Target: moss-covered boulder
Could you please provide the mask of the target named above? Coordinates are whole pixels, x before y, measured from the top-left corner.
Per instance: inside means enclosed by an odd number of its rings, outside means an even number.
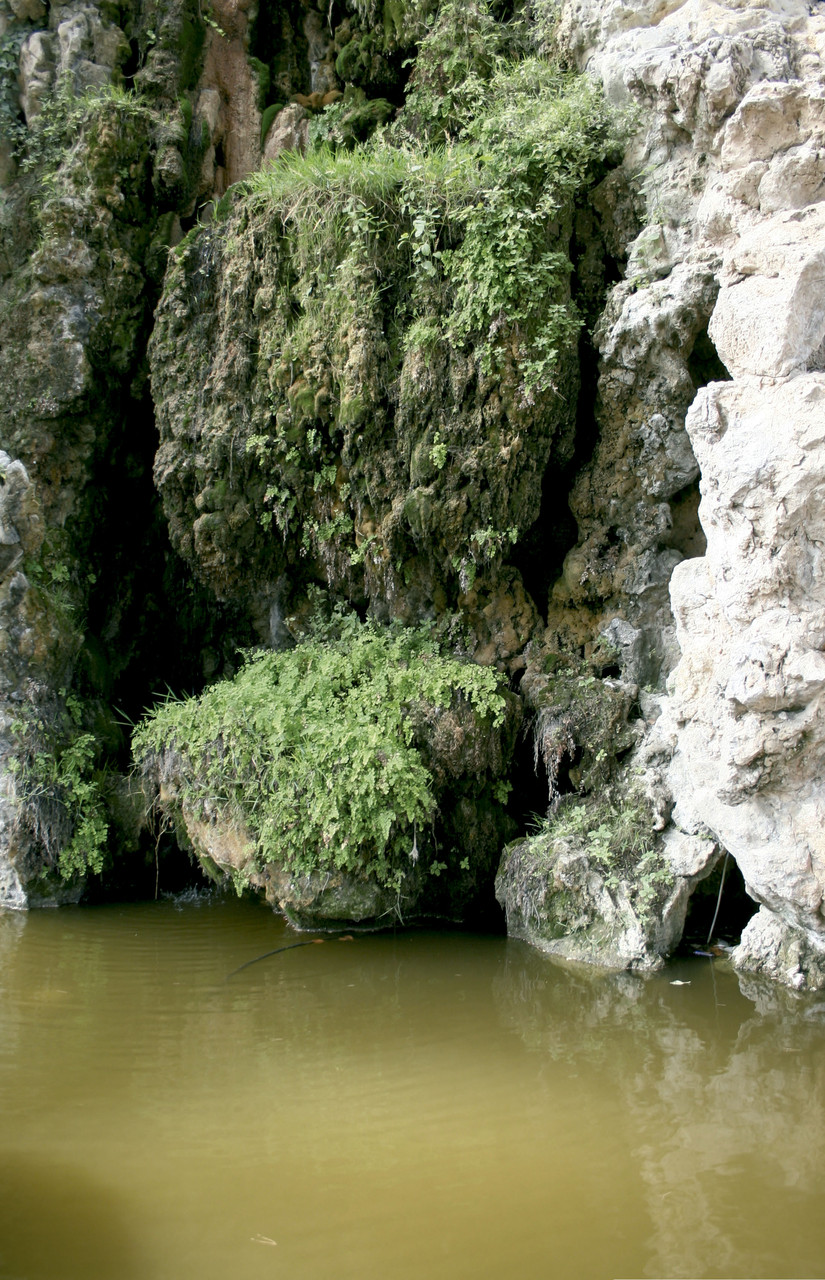
[[[508,559],[538,516],[545,474],[570,463],[574,442],[579,317],[570,294],[572,209],[616,142],[598,93],[535,59],[500,68],[488,81],[486,96],[466,117],[463,140],[445,151],[415,142],[405,130],[352,151],[312,150],[305,156],[286,154],[221,205],[214,223],[189,236],[172,257],[151,346],[153,388],[161,436],[155,471],[174,543],[220,598],[244,599],[261,620],[286,590],[294,608],[313,581],[384,619],[412,620],[463,610],[463,597],[475,589],[495,595],[513,581]]]
[[[681,938],[691,885],[686,878],[675,876],[665,854],[650,811],[641,796],[629,787],[623,794],[615,788],[609,798],[573,799],[563,803],[537,834],[511,844],[504,853],[496,882],[496,896],[506,912],[508,933],[561,958],[617,969],[651,970],[661,967],[665,957]]]
[[[427,631],[379,627],[339,616],[289,651],[252,653],[236,679],[211,686],[199,699],[167,703],[136,731],[135,748],[145,773],[157,785],[159,806],[211,875],[229,876],[238,888],[262,889],[273,906],[304,927],[386,923],[391,918],[438,916],[461,920],[491,904],[488,896],[498,853],[511,828],[505,809],[508,788],[503,784],[520,718],[516,699],[502,691],[494,671],[443,654]]]

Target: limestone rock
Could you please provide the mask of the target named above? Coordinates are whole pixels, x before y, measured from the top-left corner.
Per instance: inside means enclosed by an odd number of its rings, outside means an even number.
[[[522,939],[553,956],[607,968],[651,971],[661,967],[665,957],[681,937],[690,889],[688,880],[679,876],[655,888],[649,901],[639,897],[639,885],[632,880],[610,874],[580,840],[539,835],[519,842],[506,848],[496,881],[496,894],[506,913],[508,935]]]
[[[761,974],[796,990],[815,990],[825,988],[825,944],[819,942],[807,931],[795,929],[763,907],[750,921],[743,932],[739,946],[732,953],[733,966],[743,974]]]
[[[625,163],[643,170],[641,197],[648,217],[627,257],[635,288],[617,285],[600,322],[602,436],[593,461],[573,496],[581,541],[567,560],[559,606],[609,598],[614,614],[644,635],[644,646],[662,655],[664,674],[678,659],[659,718],[646,732],[651,774],[672,797],[673,816],[663,838],[676,870],[701,865],[706,847],[729,849],[763,910],[743,939],[742,962],[782,978],[790,937],[797,938],[802,983],[819,983],[825,884],[822,700],[825,689],[825,590],[819,549],[823,535],[822,379],[825,314],[822,304],[825,150],[823,79],[825,14],[797,0],[677,4],[600,4],[567,0],[559,30],[578,63],[600,76],[615,102],[636,101],[643,119]],[[658,557],[667,540],[666,521],[657,525],[652,502],[668,498],[674,526],[677,520],[667,478],[670,456],[683,457],[677,469],[689,484],[691,455],[700,474],[699,514],[707,550],[685,530],[671,544],[687,558],[673,568],[670,590],[679,648],[667,648],[667,605],[655,591],[634,598],[628,587],[652,555],[650,583],[670,571]],[[704,271],[708,283],[693,328],[671,324]],[[658,475],[636,459],[657,459],[659,439],[669,460]],[[666,427],[645,406],[655,398]],[[603,535],[612,514],[613,547]]]
[[[369,880],[361,879],[339,871],[332,874],[290,875],[276,865],[267,868],[263,876],[267,900],[274,909],[281,912],[295,927],[314,931],[364,927],[379,928],[397,919],[396,909],[399,905],[397,895]]]
[[[28,124],[41,110],[44,95],[52,89],[55,72],[55,42],[53,36],[44,31],[35,31],[26,39],[21,48],[20,61],[21,105]]]
[[[796,369],[805,368],[825,337],[825,302],[821,285],[825,276],[825,205],[815,205],[799,211],[778,213],[759,222],[737,240],[724,259],[721,291],[710,323],[709,334],[729,372],[735,377],[750,375],[778,378],[787,376]]]
[[[819,727],[825,693],[825,619],[819,545],[825,531],[821,496],[825,464],[822,410],[825,378],[819,373],[780,382],[712,385],[700,395],[687,420],[703,475],[702,519],[708,534],[708,556],[678,566],[671,587],[683,657],[672,679],[672,713],[677,719],[679,751],[687,761],[689,796],[707,824],[735,856],[751,893],[794,926],[824,937],[823,762],[825,743]]]
[[[267,133],[264,146],[263,157],[264,162],[270,162],[282,151],[305,151],[307,143],[310,115],[306,108],[295,102],[287,105],[275,116]]]

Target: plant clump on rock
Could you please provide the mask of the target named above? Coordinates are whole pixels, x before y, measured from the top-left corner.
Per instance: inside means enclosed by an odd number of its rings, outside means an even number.
[[[534,834],[510,845],[504,852],[495,890],[506,913],[508,932],[562,958],[621,969],[656,969],[681,935],[688,896],[687,884],[675,876],[662,850],[651,807],[641,789],[630,786],[608,788],[591,796],[566,798]]]
[[[540,57],[493,54],[475,76],[473,94],[457,94],[449,122],[430,120],[424,104],[444,98],[443,76],[425,68],[429,36],[422,43],[407,104],[394,124],[353,149],[321,144],[305,153],[285,152],[223,201],[211,226],[194,230],[173,255],[151,345],[154,391],[161,437],[155,472],[174,544],[222,598],[255,597],[286,573],[296,605],[310,582],[320,582],[359,607],[414,623],[428,613],[462,612],[460,597],[478,587],[496,591],[519,539],[537,521],[546,467],[566,467],[574,450],[579,315],[570,287],[573,207],[619,149],[619,128],[597,87]],[[328,109],[333,123],[345,108],[338,102]]]
[[[315,622],[296,648],[250,653],[236,678],[214,684],[198,698],[166,702],[138,727],[133,741],[137,759],[160,784],[160,804],[210,871],[230,874],[237,887],[265,888],[270,899],[294,919],[352,921],[377,918],[391,910],[421,914],[460,911],[459,900],[471,897],[476,879],[487,880],[507,825],[502,803],[508,790],[498,781],[507,767],[517,717],[496,672],[443,653],[428,629],[384,628],[336,613],[330,623]],[[443,871],[451,885],[446,900],[437,887]]]

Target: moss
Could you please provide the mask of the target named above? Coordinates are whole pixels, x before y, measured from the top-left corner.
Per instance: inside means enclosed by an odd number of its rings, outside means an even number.
[[[337,415],[337,421],[342,426],[353,428],[364,422],[367,412],[367,407],[362,396],[352,395],[341,400]]]
[[[276,102],[267,106],[263,109],[261,123],[261,146],[263,147],[265,143],[267,135],[276,116],[283,108],[284,104]]]
[[[266,105],[270,89],[270,70],[267,64],[254,56],[249,56],[248,61],[257,85],[257,103],[259,111],[263,111]]]
[[[288,393],[288,398],[291,411],[298,423],[315,420],[315,390],[303,379],[290,386]]]
[[[354,39],[345,45],[336,60],[336,72],[340,80],[346,83],[356,83],[363,65],[360,43]]]
[[[181,19],[178,41],[179,65],[179,83],[182,90],[188,89],[196,83],[202,58],[205,39],[205,27],[187,13]]]
[[[464,141],[447,150],[398,143],[394,126],[369,144],[285,154],[242,186],[225,223],[197,231],[170,268],[152,343],[153,377],[165,466],[160,485],[175,545],[192,555],[191,523],[193,461],[233,480],[248,495],[250,522],[240,535],[202,546],[197,566],[223,598],[247,598],[250,584],[288,580],[297,604],[313,578],[363,607],[407,617],[453,609],[470,586],[493,599],[514,547],[539,514],[543,473],[571,459],[576,396],[578,315],[569,293],[571,210],[612,143],[610,114],[590,84],[530,60],[494,72],[486,99]],[[390,106],[352,89],[317,119],[342,121],[357,105],[376,122]],[[319,471],[340,467],[347,477],[334,498],[329,486],[312,483]],[[372,541],[360,556],[353,531]],[[507,645],[519,644],[520,629],[509,628]],[[249,408],[249,422],[239,421],[238,403]]]
[[[405,0],[384,0],[383,11],[383,23],[385,38],[390,43],[400,44],[404,42],[407,34],[407,28],[408,6]]]
[[[340,128],[346,141],[363,142],[379,127],[386,123],[394,113],[395,107],[384,98],[377,98],[347,106],[340,116]]]

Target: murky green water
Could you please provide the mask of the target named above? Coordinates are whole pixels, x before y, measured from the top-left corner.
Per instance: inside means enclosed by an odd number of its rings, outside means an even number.
[[[372,936],[285,951],[226,979],[244,960],[298,938],[265,909],[238,902],[202,901],[0,916],[0,1275],[5,1280],[215,1280],[391,1278],[821,1277],[825,1270],[825,1000],[752,987],[748,998],[724,962],[684,961],[651,980],[564,971],[522,945],[497,938],[427,933]]]

